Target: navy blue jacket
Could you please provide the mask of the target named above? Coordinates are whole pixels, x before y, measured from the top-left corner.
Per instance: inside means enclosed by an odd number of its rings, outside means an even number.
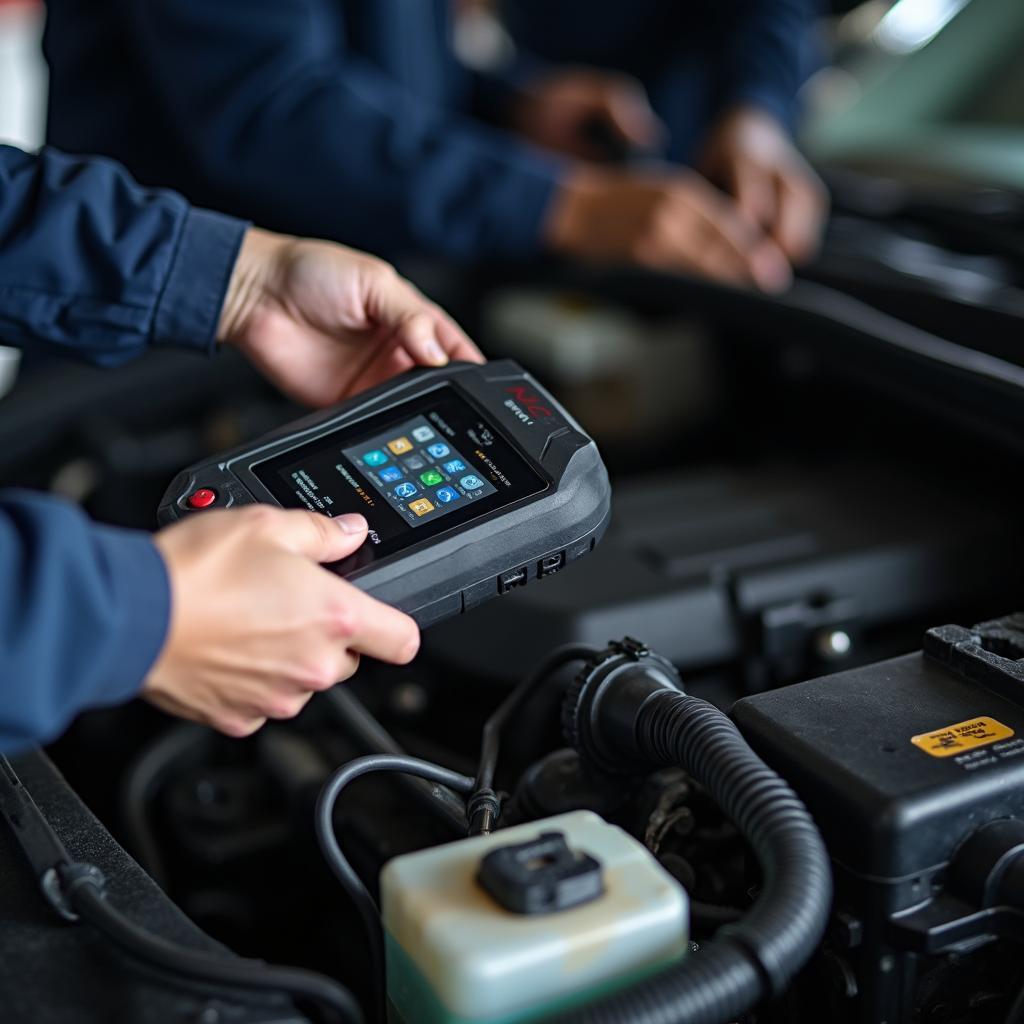
[[[498,121],[520,67],[501,82],[468,72],[455,61],[450,45],[452,0],[50,0],[45,46],[51,66],[49,140],[67,150],[106,153],[124,162],[140,180],[179,188],[194,202],[255,219],[269,228],[336,239],[393,256],[416,250],[463,259],[532,257],[539,249],[543,217],[566,164],[483,122]],[[686,158],[709,106],[747,98],[788,118],[799,79],[802,49],[815,0],[508,0],[513,29],[529,48],[546,56],[624,65],[647,79],[679,139],[674,154]],[[521,67],[533,65],[526,52]]]
[[[118,166],[106,160],[84,161],[46,150],[39,158],[0,145],[0,342],[36,352],[69,354],[103,366],[119,364],[151,346],[176,346],[207,352],[212,348],[219,314],[245,225],[232,219],[191,208],[179,195],[143,190]],[[28,492],[0,491],[0,753],[52,739],[83,708],[123,701],[135,693],[163,644],[170,613],[169,586],[163,562],[147,534],[95,525],[71,504]]]

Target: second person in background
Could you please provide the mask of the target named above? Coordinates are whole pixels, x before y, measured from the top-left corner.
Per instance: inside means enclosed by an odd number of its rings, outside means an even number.
[[[500,8],[518,44],[516,59],[498,73],[475,72],[457,62],[451,42],[457,3],[445,0],[50,0],[45,45],[51,68],[49,141],[73,152],[103,152],[124,162],[143,182],[177,187],[191,199],[290,232],[330,237],[397,257],[416,252],[464,260],[528,260],[546,252],[702,275],[730,283],[778,291],[815,248],[826,206],[825,192],[790,140],[796,92],[804,77],[816,0],[631,0],[630,4],[584,0],[509,0]],[[665,158],[639,168],[609,165],[595,138]]]

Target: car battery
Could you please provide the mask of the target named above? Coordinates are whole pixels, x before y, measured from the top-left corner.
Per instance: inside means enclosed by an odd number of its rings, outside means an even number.
[[[967,628],[948,626],[927,632],[924,651],[742,699],[733,708],[733,718],[753,748],[792,785],[814,816],[834,860],[837,897],[824,969],[834,975],[829,990],[836,1001],[821,1018],[839,1022],[1004,1020],[1024,966],[1024,615]]]

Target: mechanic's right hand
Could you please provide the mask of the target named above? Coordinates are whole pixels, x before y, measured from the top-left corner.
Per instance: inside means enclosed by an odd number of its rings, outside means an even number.
[[[331,518],[304,510],[283,510],[261,505],[238,510],[208,511],[158,532],[154,541],[165,561],[171,583],[172,613],[166,644],[144,683],[143,697],[169,713],[209,725],[235,738],[252,734],[268,720],[295,717],[314,693],[326,689],[357,671],[360,653],[395,664],[407,664],[417,653],[420,637],[416,623],[406,615],[370,597],[320,565],[342,559],[357,550],[367,538],[367,521],[357,514]]]
[[[588,129],[598,127],[625,145],[649,150],[662,142],[666,129],[651,107],[642,84],[630,76],[602,69],[583,66],[558,68],[522,84],[520,94],[511,111],[512,125],[520,134],[541,146],[579,158],[599,160],[606,156],[605,147],[590,137]]]
[[[589,165],[572,172],[554,200],[546,227],[549,247],[582,260],[637,264],[652,269],[696,275],[739,286],[753,285],[766,292],[779,292],[791,283],[791,265],[780,247],[761,227],[744,218],[734,201],[695,172],[680,167],[669,170],[608,170]]]

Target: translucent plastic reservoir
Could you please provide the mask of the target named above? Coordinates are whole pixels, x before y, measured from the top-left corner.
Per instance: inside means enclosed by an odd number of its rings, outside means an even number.
[[[634,982],[683,956],[688,944],[688,902],[684,891],[637,840],[590,812],[580,811],[396,858],[385,867],[381,877],[381,901],[387,948],[388,989],[392,1019],[407,1024],[454,1024],[460,1022],[503,1024],[538,1019]],[[506,910],[482,888],[476,877],[484,854],[498,847],[525,842],[554,831],[563,833],[571,849],[594,856],[603,867],[604,894],[589,903],[553,913],[526,915]]]

